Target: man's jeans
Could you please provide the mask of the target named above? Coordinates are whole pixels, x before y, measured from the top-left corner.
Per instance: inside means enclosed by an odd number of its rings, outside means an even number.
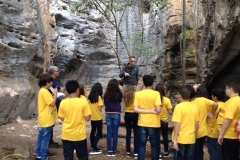
[[[174,160],[194,160],[194,155],[195,145],[193,144],[178,144],[178,146],[179,150],[177,151],[176,149],[174,152]]]
[[[151,148],[151,160],[159,160],[160,146],[160,128],[156,128],[144,127],[138,126],[138,133],[139,137],[138,142],[138,160],[144,160],[145,157],[146,143],[149,137]]]
[[[203,148],[205,142],[205,138],[207,137],[203,136],[205,137],[197,138],[195,144],[195,149],[194,160],[203,160],[204,153]]]
[[[54,126],[51,126],[46,128],[38,127],[39,134],[38,132],[38,137],[36,147],[36,156],[37,158],[41,158],[41,160],[46,160],[48,157],[48,147],[51,134],[53,127]]]
[[[103,128],[102,120],[99,120],[95,121],[91,121],[91,126],[92,130],[91,128],[90,139],[91,146],[94,150],[95,149],[97,148],[97,144],[99,140],[102,136],[102,126]],[[96,136],[95,137],[96,130],[97,132]]]
[[[168,138],[168,123],[161,120],[161,128],[160,129],[162,133],[164,147],[164,151],[167,152],[168,152],[169,143]]]
[[[106,114],[107,131],[107,145],[108,151],[116,151],[118,140],[118,130],[120,123],[120,114]]]
[[[210,160],[222,160],[222,157],[221,146],[222,145],[218,144],[218,140],[217,138],[213,138],[207,137],[207,140],[208,152],[210,156]]]
[[[125,112],[124,121],[125,119],[126,133],[126,150],[127,152],[131,152],[131,146],[130,148],[131,142],[131,136],[132,130],[133,128],[134,142],[134,154],[137,154],[138,152],[138,130],[137,132],[138,125],[137,127],[138,119],[138,113],[135,113]]]

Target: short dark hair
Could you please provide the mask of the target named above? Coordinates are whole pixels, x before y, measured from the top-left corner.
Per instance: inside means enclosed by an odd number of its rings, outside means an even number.
[[[196,93],[192,85],[186,85],[186,87],[189,91],[190,93],[189,98],[191,99],[195,97],[196,97]]]
[[[129,59],[134,58],[136,57],[134,56],[130,56]]]
[[[144,75],[143,78],[143,82],[145,87],[152,86],[153,84],[154,79],[153,78],[151,75]]]
[[[47,74],[42,74],[41,76],[40,74],[38,85],[39,83],[39,87],[42,87],[48,85],[46,84],[53,81],[53,77],[51,75]]]
[[[182,86],[184,87],[179,88],[177,92],[178,92],[179,96],[180,94],[184,100],[188,100],[190,96],[190,92],[186,86]]]
[[[225,93],[223,89],[219,88],[215,88],[217,89],[213,89],[211,92],[212,95],[217,97],[217,100],[222,101],[224,100]]]
[[[208,98],[208,92],[206,88],[202,85],[199,85],[196,91],[196,96],[199,97],[203,97]]]
[[[71,80],[67,81],[66,85],[66,89],[68,93],[69,94],[73,93],[77,91],[78,88],[79,90],[79,86],[80,87],[78,82],[75,80]]]
[[[229,80],[225,82],[227,83],[225,83],[228,88],[233,88],[231,89],[235,92],[233,93],[239,93],[240,89],[240,84],[238,80],[232,79],[234,80]]]

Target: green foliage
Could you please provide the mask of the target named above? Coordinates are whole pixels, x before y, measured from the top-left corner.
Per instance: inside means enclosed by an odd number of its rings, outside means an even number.
[[[190,57],[191,55],[187,50],[185,53],[186,57]]]
[[[151,44],[150,44],[147,42],[145,40],[143,36],[144,36],[142,32],[140,32],[136,34],[130,39],[129,40],[131,45],[134,46],[135,46],[136,50],[137,57],[146,60],[146,64],[144,64],[148,67],[150,67],[155,70],[156,74],[161,73],[162,71],[159,65],[154,62],[148,62],[148,58],[149,60],[150,58],[158,55],[163,52],[164,52],[169,48],[159,48],[158,46]]]
[[[185,38],[186,42],[188,42],[192,40],[193,38],[194,40],[194,34],[195,34],[193,29],[188,29],[190,30],[186,30],[185,34]],[[183,34],[182,32],[179,36],[180,40],[183,40]]]

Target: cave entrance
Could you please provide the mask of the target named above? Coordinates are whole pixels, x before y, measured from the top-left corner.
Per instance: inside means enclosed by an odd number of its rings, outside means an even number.
[[[221,88],[225,90],[225,82],[228,80],[233,79],[237,79],[240,83],[240,54],[238,54],[234,59],[227,64],[225,68],[216,75],[213,79],[211,83],[208,87],[209,94],[210,92],[211,94],[211,90],[215,88]]]

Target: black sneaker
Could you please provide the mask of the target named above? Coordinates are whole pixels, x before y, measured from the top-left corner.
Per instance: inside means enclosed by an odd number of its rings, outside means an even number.
[[[164,152],[163,157],[172,157],[174,155],[170,152]]]
[[[93,149],[91,149],[89,154],[91,155],[95,155],[103,153],[102,152],[98,150],[96,150],[92,148]]]
[[[93,148],[96,150],[102,152],[102,150],[96,147],[97,148]]]
[[[112,151],[108,151],[107,156],[112,156],[113,151],[112,153]]]
[[[57,156],[55,154],[48,151],[48,157]]]
[[[130,157],[131,156],[131,152],[127,152],[126,155],[126,157]]]
[[[163,157],[161,153],[160,152],[159,159],[160,160],[162,160]]]
[[[138,159],[138,154],[136,152],[134,155],[134,159]]]
[[[59,148],[59,144],[55,142],[51,142],[50,144],[49,142],[49,148]]]
[[[113,151],[112,154],[112,156],[116,156],[117,155],[116,151]]]
[[[41,158],[39,158],[35,157],[35,160],[41,160]]]

